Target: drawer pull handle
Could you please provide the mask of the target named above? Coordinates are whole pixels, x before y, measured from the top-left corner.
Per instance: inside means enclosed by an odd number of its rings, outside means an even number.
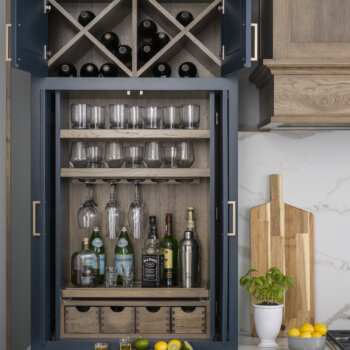
[[[234,236],[236,236],[236,201],[228,201],[228,205],[232,205],[232,219],[233,217],[232,224],[232,232],[227,234],[229,237]]]
[[[6,47],[5,49],[6,51],[6,62],[11,62],[11,57],[9,57],[9,50],[10,52],[9,47],[10,43],[9,42],[9,28],[13,27],[12,26],[12,24],[6,24],[6,45],[5,43]]]
[[[33,211],[32,216],[33,225],[32,228],[32,233],[34,237],[40,237],[40,233],[36,232],[36,209],[37,205],[40,205],[40,201],[33,201],[32,204],[32,209],[33,207],[32,213]]]
[[[251,61],[258,61],[258,23],[251,23],[251,27],[254,28],[254,56],[251,57]]]

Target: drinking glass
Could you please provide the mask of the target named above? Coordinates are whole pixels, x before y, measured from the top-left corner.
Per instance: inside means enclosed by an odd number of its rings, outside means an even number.
[[[162,114],[161,107],[155,106],[149,106],[145,107],[141,107],[141,111],[142,115],[143,123],[144,128],[149,129],[158,129],[162,128]]]
[[[120,346],[120,350],[131,350],[131,341],[130,337],[125,337],[127,338],[122,338],[119,340]]]
[[[140,146],[127,146],[129,147],[125,147],[125,155],[126,167],[129,168],[142,168],[143,166],[143,152],[144,148]]]
[[[89,128],[90,116],[90,106],[87,104],[71,104],[70,108],[71,116],[71,128],[76,129],[85,129]]]
[[[90,129],[104,129],[105,127],[105,107],[103,106],[91,106],[90,109],[90,126],[89,124]]]
[[[163,160],[163,153],[162,148],[160,143],[156,141],[154,141],[146,143],[145,147],[144,158],[145,165],[149,168],[157,168],[161,167]]]
[[[176,148],[175,144],[163,144],[164,160],[165,167],[170,168],[177,168],[178,166],[176,156]]]
[[[108,343],[95,343],[95,350],[108,350]]]
[[[110,128],[115,129],[113,128],[119,129],[123,129],[128,128],[128,115],[129,109],[127,105],[123,104],[112,104],[114,105],[109,105],[109,124]]]
[[[176,156],[175,154],[177,166],[181,168],[185,168],[190,167],[193,163],[195,159],[194,155],[194,151],[192,142],[184,142],[184,141],[176,144]]]
[[[134,239],[142,239],[142,233],[146,233],[147,221],[147,210],[145,204],[142,203],[140,197],[140,192],[139,183],[135,180],[135,195],[134,200],[131,204],[129,208],[129,226],[131,230],[132,235]]]
[[[117,272],[114,267],[107,267],[106,270],[105,275],[105,279],[106,287],[109,288],[113,288],[117,287],[117,276],[118,276]]]
[[[187,104],[182,106],[182,112],[181,110],[182,118],[182,124],[183,128],[188,129],[198,129],[200,125],[200,107],[199,105],[191,104]]]
[[[99,225],[99,215],[97,206],[93,199],[93,185],[90,183],[86,183],[86,186],[87,198],[83,205],[80,208],[78,212],[78,224],[80,229],[92,229]]]
[[[123,214],[122,209],[118,202],[116,198],[116,182],[119,180],[104,180],[110,183],[110,199],[105,208],[106,233],[106,237],[110,239],[115,239],[117,234],[120,230]]]
[[[69,160],[69,166],[75,168],[86,168],[88,164],[88,157],[87,144],[83,141],[76,141],[71,143]]]
[[[171,105],[162,108],[163,122],[163,127],[172,129],[181,128],[181,122],[180,107]]]
[[[88,159],[88,167],[93,168],[101,168],[102,166],[102,147],[100,146],[94,145],[90,145],[87,147]]]
[[[133,267],[129,266],[122,266],[123,276],[123,287],[126,288],[132,288],[133,286],[133,278],[134,276]]]
[[[122,167],[124,160],[124,153],[122,144],[118,142],[108,142],[106,143],[105,154],[105,161],[108,167],[111,168],[118,168]]]
[[[143,128],[142,118],[141,116],[140,107],[138,106],[130,106],[129,115],[129,122],[128,124],[129,128],[136,129]]]

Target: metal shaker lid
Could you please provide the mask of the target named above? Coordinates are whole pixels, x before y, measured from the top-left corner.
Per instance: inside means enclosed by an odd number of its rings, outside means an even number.
[[[188,231],[190,230],[184,232],[184,239],[193,239],[194,236],[193,231]]]

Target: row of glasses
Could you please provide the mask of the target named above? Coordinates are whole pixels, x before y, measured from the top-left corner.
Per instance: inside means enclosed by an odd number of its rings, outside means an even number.
[[[173,105],[165,106],[131,106],[124,104],[111,104],[109,107],[109,128],[114,129],[159,129],[163,128],[178,129],[182,128],[187,129],[198,129],[200,125],[200,105],[188,104],[180,106]],[[102,129],[106,128],[106,108],[103,106],[93,106],[86,104],[71,104],[71,128],[76,129]]]
[[[123,146],[120,142],[106,142],[104,159],[105,163],[108,168],[119,168],[123,166],[124,162],[127,168],[158,168],[162,167],[175,168],[186,168],[191,166],[195,159],[193,143],[188,141],[183,141],[171,143],[168,142],[162,143],[155,141],[146,142],[145,147],[134,145]],[[103,150],[101,146],[88,144],[83,141],[75,141],[71,143],[69,166],[76,168],[98,168],[102,167],[103,159]]]
[[[115,268],[115,267],[111,266],[106,268],[105,279],[105,283],[107,288],[116,288],[117,286],[118,272]],[[122,269],[123,283],[123,287],[126,288],[133,288],[134,271],[133,267],[129,266],[123,266]]]

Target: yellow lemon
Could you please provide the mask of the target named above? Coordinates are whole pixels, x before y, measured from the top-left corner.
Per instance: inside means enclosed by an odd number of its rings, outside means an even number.
[[[311,324],[307,323],[305,323],[300,327],[300,331],[303,332],[310,332],[310,333],[314,332],[314,328]]]
[[[310,338],[312,337],[311,332],[303,332],[299,335],[301,336],[299,337]]]
[[[172,340],[168,342],[168,346],[171,344],[178,344],[179,345],[179,349],[181,349],[182,345],[182,344],[179,340],[175,339],[173,340]]]
[[[315,337],[322,337],[322,334],[319,332],[316,331],[310,334],[312,335],[310,336]]]
[[[321,333],[322,335],[323,336],[327,334],[327,327],[323,324],[321,323],[317,323],[314,328],[314,331],[317,332]]]
[[[165,342],[163,341],[159,341],[155,344],[154,349],[155,350],[167,350],[168,346],[169,345]]]
[[[291,328],[288,334],[289,336],[298,337],[300,336],[300,330],[296,328],[292,328],[292,330]]]

